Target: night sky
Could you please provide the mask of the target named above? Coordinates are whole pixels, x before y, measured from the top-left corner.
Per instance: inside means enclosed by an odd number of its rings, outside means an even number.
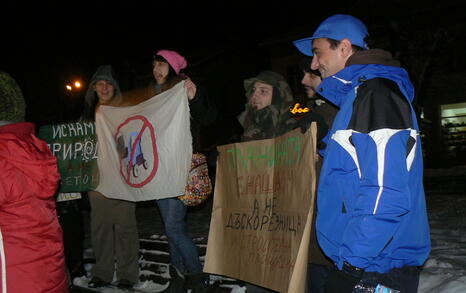
[[[65,84],[78,78],[85,85],[99,64],[112,64],[120,75],[120,82],[123,89],[131,88],[134,84],[124,82],[133,77],[150,73],[151,58],[158,49],[165,48],[177,50],[186,57],[190,65],[198,65],[226,52],[245,51],[264,40],[286,34],[290,30],[309,23],[306,9],[296,4],[287,6],[283,3],[244,1],[218,1],[209,3],[205,1],[97,1],[90,3],[76,1],[61,1],[56,3],[37,1],[26,3],[26,1],[9,1],[1,11],[2,39],[2,49],[0,69],[9,73],[16,79],[23,91],[28,104],[28,119],[40,124],[73,119],[62,113],[77,110],[66,98]],[[209,73],[218,77],[235,70],[230,63],[225,65],[218,74]],[[241,80],[249,76],[244,73],[235,81],[241,90]],[[70,99],[81,100],[83,92]],[[241,62],[234,62],[233,66],[242,67]],[[243,60],[250,65],[255,60]],[[243,103],[243,97],[239,97],[239,104]],[[258,72],[253,71],[246,74],[254,75]],[[209,83],[209,77],[202,78]],[[258,68],[262,64],[257,60]]]
[[[309,36],[323,19],[337,13],[346,13],[355,15],[368,24],[370,34],[387,41],[386,50],[397,50],[399,46],[408,46],[409,42],[391,42],[392,38],[402,39],[403,28],[396,28],[396,20],[410,21],[410,25],[432,30],[440,23],[457,21],[464,17],[465,5],[460,1],[445,1],[428,6],[422,1],[372,1],[367,0],[329,1],[95,1],[91,3],[75,1],[49,1],[7,1],[2,4],[0,23],[2,27],[0,69],[9,73],[16,79],[23,91],[28,104],[27,119],[40,125],[66,119],[66,112],[75,111],[82,98],[82,93],[72,97],[66,96],[64,85],[78,77],[85,85],[99,64],[111,64],[118,70],[123,90],[135,85],[129,81],[135,77],[150,74],[151,58],[158,49],[165,48],[177,50],[188,59],[188,63],[200,72],[206,72],[200,79],[218,90],[211,93],[218,106],[230,109],[229,115],[236,115],[244,102],[242,90],[242,80],[256,74],[267,66],[266,58],[258,48],[264,43],[285,40],[287,52],[299,54],[292,44],[292,40]],[[75,99],[74,103],[69,103],[69,99]],[[210,62],[218,65],[206,65]]]

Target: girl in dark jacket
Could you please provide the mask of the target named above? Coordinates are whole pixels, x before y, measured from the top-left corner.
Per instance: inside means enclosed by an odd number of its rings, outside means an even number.
[[[200,127],[205,126],[213,122],[216,117],[216,111],[209,103],[206,97],[191,79],[180,72],[187,67],[187,63],[184,57],[175,51],[167,50],[161,50],[154,56],[153,63],[153,74],[155,81],[155,85],[149,87],[149,97],[159,94],[171,88],[180,82],[184,82],[187,92],[187,97],[189,101],[191,120],[191,130],[193,145],[193,153],[199,152],[200,144]],[[163,220],[166,233],[168,238],[171,260],[172,265],[189,279],[187,286],[192,288],[196,288],[202,287],[206,278],[202,272],[202,266],[200,262],[197,249],[191,238],[187,235],[186,228],[185,219],[187,207],[183,202],[178,199],[178,194],[172,197],[156,200]],[[174,287],[172,290],[177,291]]]

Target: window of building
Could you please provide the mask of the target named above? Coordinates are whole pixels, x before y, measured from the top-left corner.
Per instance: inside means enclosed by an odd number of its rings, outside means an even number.
[[[466,163],[466,103],[457,103],[455,104],[451,104],[441,105],[441,121],[443,141],[444,151],[446,151],[451,159],[454,159],[456,163],[461,164]]]

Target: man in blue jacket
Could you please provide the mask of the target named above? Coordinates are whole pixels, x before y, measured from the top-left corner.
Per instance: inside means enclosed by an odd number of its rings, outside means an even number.
[[[359,19],[349,15],[334,15],[323,21],[311,37],[295,41],[296,47],[303,53],[312,57],[311,69],[318,69],[324,79],[317,90],[319,94],[340,108],[332,127],[325,139],[327,146],[323,152],[324,158],[318,189],[317,235],[320,246],[335,264],[335,269],[330,275],[326,285],[327,292],[394,292],[417,292],[419,277],[419,266],[423,265],[430,251],[429,229],[422,181],[423,171],[422,155],[418,124],[411,103],[414,96],[414,89],[406,71],[400,67],[398,62],[392,59],[390,53],[378,49],[369,50],[364,38],[368,35],[366,27]],[[388,287],[393,291],[382,291]]]

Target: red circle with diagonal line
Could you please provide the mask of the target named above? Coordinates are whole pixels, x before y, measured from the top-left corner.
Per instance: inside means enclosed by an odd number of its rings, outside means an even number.
[[[127,167],[125,167],[124,160],[126,158],[120,158],[120,173],[124,178],[126,183],[131,186],[135,188],[139,188],[145,185],[151,181],[155,176],[157,172],[159,163],[157,150],[155,130],[153,126],[147,119],[147,118],[141,115],[137,115],[129,118],[122,123],[118,128],[116,133],[114,137],[116,142],[121,133],[123,128],[131,122],[140,121],[141,125],[141,128],[135,140],[131,142],[129,158],[129,163]],[[148,172],[148,176],[142,182],[136,183],[131,181],[131,171],[134,167],[133,162],[136,154],[136,150],[141,141],[142,136],[145,131],[149,132],[150,138],[150,144],[153,156],[153,168]],[[147,143],[144,145],[148,145]]]

